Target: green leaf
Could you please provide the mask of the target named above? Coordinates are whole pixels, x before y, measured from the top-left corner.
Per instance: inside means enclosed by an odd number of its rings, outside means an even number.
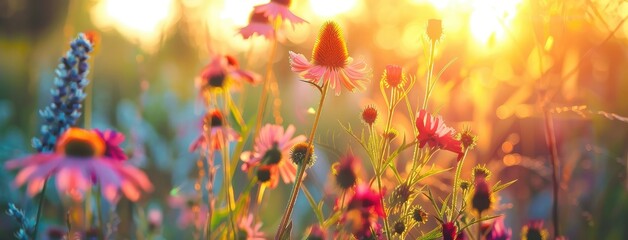
[[[438,228],[434,228],[434,229],[418,238],[420,240],[433,240],[438,239],[442,237],[442,233],[441,229],[437,227]]]
[[[475,218],[465,226],[460,229],[460,231],[463,231],[470,226],[476,223],[480,223],[479,222],[488,220],[496,218],[502,215],[494,215],[496,216],[492,216],[484,217],[480,219],[475,219]]]
[[[499,181],[493,186],[492,191],[493,193],[498,192],[515,183],[518,180],[514,179],[516,180],[513,180],[504,184],[500,184],[500,181]]]
[[[309,191],[308,191],[306,186],[302,184],[301,185],[301,189],[305,195],[308,201],[318,220],[319,224],[322,224],[324,220],[323,221],[323,217],[322,212],[320,207],[317,207],[317,205],[313,197]]]

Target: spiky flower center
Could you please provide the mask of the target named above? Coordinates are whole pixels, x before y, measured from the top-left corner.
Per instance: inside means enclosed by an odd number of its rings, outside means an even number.
[[[403,234],[405,231],[406,227],[404,223],[400,221],[398,222],[396,222],[394,226],[394,232],[399,235]]]
[[[57,143],[57,152],[62,153],[67,156],[78,158],[89,158],[103,155],[105,150],[105,144],[98,134],[84,129],[76,128],[70,128],[61,136]]]
[[[291,149],[290,156],[293,162],[298,165],[303,164],[307,164],[305,165],[311,166],[314,161],[314,155],[313,157],[314,151],[313,146],[308,146],[310,145],[306,142],[302,142],[294,145]]]
[[[277,164],[281,161],[282,157],[282,152],[278,149],[278,145],[277,142],[274,142],[272,147],[266,151],[263,157],[263,161],[265,164],[272,165]]]
[[[355,173],[352,168],[348,166],[344,166],[339,169],[338,170],[336,176],[336,181],[339,187],[343,189],[347,189],[354,186],[356,184],[357,178],[356,174]]]
[[[403,85],[405,81],[403,74],[402,67],[401,67],[397,65],[388,65],[384,73],[383,80],[387,87],[397,88],[398,87],[403,86]]]
[[[315,64],[321,66],[332,68],[343,68],[347,65],[348,53],[344,39],[342,35],[340,27],[334,22],[329,21],[325,23],[321,29],[317,40],[313,49],[312,58]]]
[[[525,239],[530,240],[544,240],[544,238],[542,233],[540,230],[533,228],[529,228],[526,234],[525,235]]]
[[[376,121],[378,116],[378,112],[373,105],[368,105],[362,112],[362,119],[367,125],[372,126],[372,124]]]
[[[219,88],[224,86],[226,78],[226,75],[223,73],[225,72],[220,71],[219,73],[213,74],[208,77],[207,82],[208,86],[210,87]]]
[[[420,208],[415,208],[412,213],[412,218],[418,223],[424,223],[428,220],[427,215],[427,213]]]

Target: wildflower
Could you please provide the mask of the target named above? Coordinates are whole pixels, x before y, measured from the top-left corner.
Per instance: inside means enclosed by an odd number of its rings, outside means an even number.
[[[198,196],[193,194],[183,194],[179,195],[172,196],[168,198],[168,205],[172,208],[181,210],[177,219],[177,223],[180,228],[185,228],[193,224],[197,229],[205,225],[207,220],[208,208],[206,204],[201,204],[200,200]]]
[[[470,188],[471,184],[470,182],[465,180],[461,180],[460,183],[460,188],[464,191],[468,190]]]
[[[383,137],[388,140],[390,141],[396,138],[398,135],[399,134],[397,130],[391,127],[389,130],[389,131],[383,133]]]
[[[507,228],[506,227],[504,223],[504,217],[500,217],[496,219],[495,220],[491,226],[490,229],[486,235],[486,240],[510,240],[512,236],[512,232],[511,229]]]
[[[482,165],[478,165],[474,167],[472,171],[472,177],[474,180],[475,181],[484,180],[488,180],[491,174],[490,170],[487,169],[486,166]]]
[[[290,152],[290,158],[293,160],[291,161],[297,165],[303,164],[304,162],[306,166],[310,167],[314,164],[315,160],[314,150],[313,146],[308,146],[310,145],[306,142],[296,143],[291,149]]]
[[[342,217],[341,218],[341,222],[345,224],[356,238],[360,239],[372,237],[372,230],[377,233],[381,230],[381,226],[377,222],[378,218],[385,217],[383,206],[381,204],[380,199],[383,195],[374,191],[367,185],[361,185],[356,188],[355,193],[348,202],[347,208]]]
[[[460,231],[456,237],[456,240],[465,240],[467,239],[466,235],[464,231]]]
[[[476,181],[475,186],[475,191],[472,197],[472,202],[471,206],[477,211],[480,213],[490,208],[492,202],[490,189],[486,181],[482,180],[478,181]]]
[[[404,203],[408,202],[414,193],[414,191],[411,187],[411,186],[404,182],[396,187],[393,192],[392,194],[391,205],[393,208],[401,208]]]
[[[316,224],[312,226],[311,225],[308,237],[307,236],[306,240],[323,240],[327,239],[325,230],[320,227],[320,225]]]
[[[457,228],[454,224],[453,222],[447,222],[442,224],[442,232],[443,240],[456,240],[457,234]]]
[[[441,116],[435,117],[433,116],[425,110],[420,110],[417,114],[416,124],[419,134],[417,139],[421,148],[427,143],[430,147],[435,147],[453,152],[458,154],[458,160],[462,159],[464,155],[460,141],[459,141],[454,138],[455,131],[453,128],[446,126]]]
[[[105,144],[104,156],[121,161],[127,160],[127,157],[123,150],[120,146],[125,140],[125,136],[124,135],[112,130],[101,131],[97,129],[92,130],[104,140]]]
[[[261,77],[255,73],[240,69],[238,62],[234,57],[227,55],[217,55],[212,57],[209,64],[205,66],[201,72],[199,77],[196,78],[195,83],[197,89],[202,92],[206,90],[225,90],[232,84],[238,86],[245,82],[252,84],[256,84],[261,81]]]
[[[327,22],[322,27],[317,40],[313,49],[312,58],[311,62],[306,59],[304,55],[291,52],[289,53],[290,57],[291,70],[299,74],[301,78],[322,86],[325,83],[329,83],[330,87],[335,90],[335,95],[340,95],[341,89],[341,85],[351,92],[357,89],[364,90],[370,74],[370,72],[363,60],[354,61],[348,54],[345,42],[342,36],[340,27],[334,22]]]
[[[362,112],[362,121],[370,127],[372,126],[375,121],[376,121],[378,116],[378,112],[376,108],[372,105],[368,105],[370,106],[365,107]]]
[[[93,131],[77,128],[70,128],[60,137],[56,145],[54,153],[46,153],[34,154],[21,159],[10,160],[4,165],[8,169],[22,168],[14,180],[19,187],[28,181],[28,194],[35,195],[40,189],[41,185],[48,176],[55,174],[57,187],[60,192],[67,192],[78,198],[82,197],[82,193],[86,192],[96,181],[101,185],[102,193],[112,203],[117,196],[116,190],[120,189],[126,197],[133,201],[137,201],[140,196],[140,190],[151,191],[152,185],[144,173],[133,166],[112,157],[106,155],[106,146],[115,145],[100,136],[97,131]]]
[[[196,151],[200,147],[207,148],[207,140],[209,140],[209,146],[211,150],[219,150],[223,148],[227,141],[235,141],[239,139],[239,134],[229,127],[224,126],[224,122],[226,120],[220,111],[216,109],[214,109],[207,112],[203,118],[203,134],[200,134],[194,142],[189,146],[189,151]],[[208,134],[207,139],[205,134]]]
[[[358,178],[358,173],[360,166],[360,159],[356,157],[356,156],[352,154],[348,154],[340,159],[340,161],[333,166],[333,170],[335,177],[336,183],[342,190],[346,190],[356,185]]]
[[[406,228],[406,227],[403,221],[399,221],[395,223],[393,228],[395,233],[399,235],[401,235],[405,232]]]
[[[255,141],[253,151],[247,151],[242,153],[240,157],[243,162],[242,171],[247,171],[253,167],[258,165],[265,166],[262,173],[258,172],[258,180],[265,182],[262,180],[279,179],[274,177],[279,174],[284,183],[294,182],[296,177],[296,165],[287,158],[290,156],[290,148],[297,143],[304,142],[307,138],[302,135],[293,136],[295,132],[295,127],[291,124],[285,129],[279,125],[266,124],[261,129]],[[271,188],[277,185],[271,183]],[[261,173],[262,178],[259,177]],[[271,168],[277,168],[276,170]]]
[[[536,220],[530,222],[523,227],[521,231],[521,236],[522,240],[546,240],[548,235],[548,231],[543,228],[544,222],[541,220]]]
[[[238,224],[239,231],[238,235],[239,239],[254,240],[262,240],[266,239],[264,233],[260,231],[261,227],[262,227],[262,223],[258,222],[253,225],[254,218],[253,214],[249,214],[247,215],[242,217]]]
[[[426,212],[420,207],[416,207],[412,212],[412,217],[417,223],[422,224],[426,223],[428,219],[428,217],[427,212]]]
[[[428,21],[427,30],[427,34],[429,39],[433,42],[439,41],[441,39],[442,35],[442,20],[438,19],[429,19]]]
[[[308,22],[297,16],[289,10],[292,0],[271,0],[268,4],[259,5],[254,7],[254,13],[262,13],[266,17],[272,20],[286,21],[290,22],[293,28],[295,24]]]
[[[39,152],[53,152],[57,140],[62,133],[66,131],[69,127],[74,125],[81,115],[82,101],[86,96],[83,89],[90,83],[86,78],[89,68],[87,61],[89,54],[93,49],[91,43],[84,34],[79,34],[77,38],[72,41],[70,45],[71,49],[61,59],[56,71],[56,77],[54,81],[54,88],[51,90],[52,100],[51,104],[44,109],[39,111],[39,115],[42,117],[44,122],[40,130],[42,134],[40,138],[33,138],[32,143],[34,148]]]
[[[403,87],[406,81],[406,78],[401,67],[397,65],[387,65],[382,77],[382,81],[386,87],[399,88]]]
[[[472,133],[469,127],[465,127],[463,131],[457,134],[457,139],[461,142],[463,150],[472,150],[477,144],[477,136]]]
[[[66,235],[66,231],[64,229],[57,227],[50,227],[46,232],[47,239],[50,240],[61,240],[65,239]]]
[[[163,219],[163,215],[160,209],[153,208],[149,210],[147,218],[148,222],[148,228],[149,232],[158,232],[161,227]]]
[[[243,37],[244,39],[248,39],[256,35],[261,36],[269,40],[274,38],[275,32],[267,17],[262,13],[252,12],[250,16],[248,25],[240,29],[239,32]]]

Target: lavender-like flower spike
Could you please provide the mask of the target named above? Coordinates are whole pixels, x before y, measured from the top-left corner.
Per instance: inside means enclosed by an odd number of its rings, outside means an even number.
[[[80,33],[77,38],[71,42],[70,47],[65,56],[60,59],[60,63],[55,71],[57,76],[54,80],[54,86],[51,90],[52,99],[51,104],[44,109],[40,110],[39,114],[43,120],[43,123],[40,130],[41,134],[41,138],[33,138],[32,143],[33,147],[39,152],[53,152],[58,136],[70,127],[76,124],[76,122],[81,115],[82,102],[86,96],[83,90],[89,82],[86,78],[89,67],[87,61],[89,52],[93,50],[91,43],[84,34]]]
[[[26,217],[23,211],[17,208],[13,203],[9,203],[8,205],[8,209],[6,213],[8,215],[13,217],[20,226],[20,229],[15,233],[15,237],[18,239],[23,240],[28,240],[28,233],[30,233],[33,231],[34,223],[31,219]]]

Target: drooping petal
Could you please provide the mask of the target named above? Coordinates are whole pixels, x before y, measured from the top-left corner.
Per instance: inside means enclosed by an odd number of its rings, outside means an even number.
[[[244,39],[248,39],[257,35],[257,36],[261,36],[265,38],[266,39],[272,40],[274,37],[274,30],[272,26],[268,24],[251,22],[246,26],[240,29],[239,32],[243,37]]]

